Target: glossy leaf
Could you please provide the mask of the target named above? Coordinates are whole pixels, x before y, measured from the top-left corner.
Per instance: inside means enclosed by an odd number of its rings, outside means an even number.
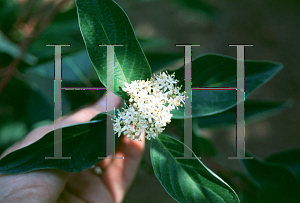
[[[62,130],[62,137],[63,157],[71,157],[71,159],[45,159],[45,157],[53,157],[54,149],[54,130],[48,133],[37,141],[25,147],[15,151],[7,155],[0,160],[0,173],[9,174],[17,174],[39,169],[51,168],[60,169],[69,172],[79,172],[84,170],[101,161],[98,157],[106,157],[106,123],[104,119],[102,119],[65,127]]]
[[[192,65],[192,87],[236,87],[236,60],[237,59],[225,56],[212,54],[207,54],[194,59]],[[236,106],[236,90],[192,90],[192,117],[199,117],[211,115],[222,112],[235,106]],[[249,96],[250,93],[273,77],[282,67],[282,65],[277,63],[262,61],[245,61],[245,97]],[[175,72],[175,77],[180,81],[178,85],[183,85],[182,90],[185,90],[184,79],[184,68],[182,67],[174,71],[168,71],[171,73]],[[171,118],[184,118],[184,108],[180,107],[179,110],[173,110],[172,112],[174,116]],[[239,104],[242,101],[238,101]]]
[[[258,196],[259,202],[293,202],[297,202],[300,198],[300,193],[299,195],[300,188],[300,184],[297,179],[294,173],[284,164],[274,163],[268,162],[255,158],[253,159],[242,159],[241,161],[250,177],[258,186]]]
[[[273,115],[289,107],[291,103],[287,102],[277,102],[257,101],[245,101],[245,121],[257,121],[258,119],[262,119]],[[232,108],[221,113],[215,114],[210,116],[195,118],[197,121],[198,127],[203,128],[213,128],[224,127],[234,125],[236,124],[236,107],[232,107]]]
[[[150,152],[152,165],[156,176],[168,193],[177,201],[183,203],[190,203],[207,202],[211,203],[218,202],[229,202],[227,203],[240,202],[234,191],[222,180],[215,174],[203,165],[203,163],[198,159],[177,159],[174,157],[183,157],[184,144],[175,139],[165,135],[160,135],[151,141],[151,145]]]
[[[128,99],[128,95],[121,89],[124,85],[125,82],[129,83],[134,80],[151,78],[151,70],[147,60],[135,35],[131,24],[126,14],[118,4],[111,0],[76,0],[76,4],[78,12],[79,23],[82,35],[92,63],[98,75],[101,82],[107,87],[107,82],[114,83],[115,88],[110,90],[119,96],[125,99]],[[109,74],[114,74],[115,78],[115,81],[106,81],[107,75],[107,47],[100,47],[97,45],[118,45],[116,44],[123,45],[122,47],[115,47],[115,67],[114,72],[110,72]]]

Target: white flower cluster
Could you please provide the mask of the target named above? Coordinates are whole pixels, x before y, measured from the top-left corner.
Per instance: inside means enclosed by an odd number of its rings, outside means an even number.
[[[118,117],[115,117],[114,122],[114,129],[115,135],[117,132],[119,137],[122,133],[133,140],[137,139],[141,141],[140,136],[144,129],[147,138],[148,139],[154,138],[163,131],[166,124],[170,122],[173,115],[170,112],[178,106],[182,106],[181,102],[184,103],[185,98],[184,93],[179,92],[182,87],[175,87],[178,80],[174,79],[175,74],[170,75],[166,72],[163,72],[158,75],[156,75],[149,81],[142,80],[132,81],[131,84],[125,83],[125,87],[121,89],[130,95],[129,103],[126,107],[123,112],[118,111]]]

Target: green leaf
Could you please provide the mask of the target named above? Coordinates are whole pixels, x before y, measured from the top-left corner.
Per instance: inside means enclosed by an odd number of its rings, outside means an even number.
[[[12,42],[0,31],[0,53],[4,53],[7,54],[13,58],[18,58],[21,54],[21,48],[17,45]],[[30,54],[25,54],[24,58],[23,56],[23,61],[32,66],[36,64],[37,60],[38,59],[34,56]]]
[[[17,141],[18,141],[26,135],[27,131],[27,127],[25,123],[23,122],[18,121],[16,122],[10,122],[5,124],[1,126],[0,131],[0,145],[6,145],[11,144]]]
[[[198,156],[196,157],[213,157],[217,155],[217,151],[213,143],[209,138],[202,134],[201,130],[199,130],[195,124],[193,124],[192,139],[192,148],[193,152]],[[179,137],[180,142],[184,142],[184,121],[181,119],[172,119],[170,124],[167,125],[165,131],[164,129],[164,134],[175,137]]]
[[[110,90],[119,96],[125,99],[129,98],[127,94],[121,89],[124,85],[125,82],[129,83],[134,80],[138,80],[151,78],[151,70],[147,60],[135,35],[131,24],[125,12],[113,0],[76,0],[76,4],[78,12],[79,23],[82,35],[85,43],[92,63],[98,75],[101,82],[107,87],[107,47],[100,47],[97,45],[115,45],[120,44],[124,46],[120,47],[115,47],[115,67],[114,72],[109,73],[115,75],[115,81],[108,81],[110,84],[114,82],[115,88]]]
[[[212,157],[216,156],[217,152],[217,151],[214,145],[211,140],[201,136],[196,135],[193,131],[192,136],[192,148],[194,153],[199,157]]]
[[[86,49],[78,52],[65,56],[63,51],[62,64],[62,87],[103,87],[99,80],[97,76],[95,78],[96,73],[92,66]],[[44,97],[48,103],[52,105],[52,118],[53,116],[53,80],[54,74],[53,69],[54,63],[53,58],[51,60],[40,64],[37,66],[32,68],[28,68],[25,72],[33,89],[38,91],[38,93]],[[62,90],[63,114],[69,113],[73,109],[79,108],[80,106],[95,100],[95,95],[93,95],[91,91],[72,91]],[[42,119],[50,119],[44,117],[34,121],[36,122]],[[104,93],[104,91],[97,91],[98,94]],[[41,109],[45,110],[45,106]]]
[[[300,195],[299,193],[300,189],[300,185],[295,175],[285,164],[273,163],[264,161],[254,157],[254,159],[240,159],[250,177],[258,186],[258,190],[259,202],[265,203],[266,202],[296,202],[300,199]]]
[[[290,102],[279,102],[257,101],[245,101],[244,106],[245,104],[245,120],[248,121],[256,121],[273,115],[289,107],[290,106]],[[198,127],[203,128],[216,128],[228,126],[237,124],[236,123],[236,107],[232,107],[232,108],[223,112],[209,116],[203,117],[195,118],[197,121]]]
[[[84,84],[89,80],[88,76],[92,73],[96,73],[95,72],[92,67],[88,54],[86,50],[83,50],[66,56],[65,57],[63,53],[62,62],[62,81],[63,83],[67,82],[80,83]],[[30,78],[34,75],[38,75],[38,77],[45,78],[51,78],[51,80],[53,80],[54,74],[53,69],[54,63],[53,56],[52,59],[44,63],[39,64],[39,65],[32,68],[30,68],[25,71],[26,75]],[[53,49],[52,51],[52,57],[53,55]]]
[[[37,128],[40,127],[52,124],[54,122],[51,120],[43,120],[39,121],[33,124],[31,127],[32,130]]]
[[[175,157],[184,157],[184,144],[175,139],[165,135],[158,135],[155,139],[151,141],[150,155],[154,171],[156,176],[168,193],[177,201],[183,203],[204,202],[208,202],[212,203],[217,202],[239,202],[239,199],[233,189],[210,170],[198,159],[176,159]]]
[[[63,150],[62,155],[65,157],[71,157],[71,159],[45,159],[45,157],[53,157],[54,151],[54,130],[48,133],[37,141],[25,147],[15,151],[7,155],[0,160],[0,173],[9,174],[17,174],[39,169],[51,168],[60,169],[69,172],[79,172],[84,170],[101,161],[98,157],[106,157],[106,122],[102,119],[65,127],[62,128],[62,148]]]
[[[236,60],[235,58],[219,55],[211,54],[207,54],[194,59],[192,65],[192,87],[236,87]],[[199,117],[211,115],[222,112],[235,106],[236,106],[236,90],[192,90],[192,117]],[[252,91],[253,91],[273,77],[282,67],[282,65],[277,63],[264,61],[245,61],[245,97],[247,98]],[[184,68],[182,67],[174,71],[169,71],[171,75],[175,71],[175,77],[180,81],[178,85],[183,85],[182,90],[185,90],[184,79]],[[180,106],[179,110],[172,110],[173,118],[181,119],[184,118],[184,108]]]
[[[148,60],[151,67],[152,72],[155,73],[159,72],[161,70],[166,66],[169,65],[179,59],[183,57],[184,57],[182,53],[178,54],[179,53],[158,53],[153,52],[149,53],[146,53],[146,56]]]
[[[5,33],[9,33],[13,27],[14,24],[17,18],[18,9],[17,4],[15,0],[0,0],[0,30],[1,30]]]
[[[43,89],[39,89],[39,91],[31,91],[27,100],[27,105],[25,109],[26,110],[26,114],[25,114],[23,119],[26,118],[26,122],[27,122],[29,126],[37,122],[48,119],[49,121],[50,119],[53,123],[54,116],[53,97],[53,95],[54,89],[52,89],[53,87],[53,79],[52,81],[48,83],[48,81],[44,80],[45,84]],[[62,109],[63,115],[66,115],[65,111],[70,112],[70,101],[64,98],[64,94],[62,97]],[[47,95],[48,96],[48,100],[44,97]],[[46,84],[48,84],[47,88]],[[51,88],[52,90],[53,92],[51,92]]]
[[[296,149],[291,149],[287,150],[274,154],[271,155],[266,158],[265,161],[276,163],[280,163],[285,164],[296,174],[299,180],[300,180],[300,148],[294,148]]]

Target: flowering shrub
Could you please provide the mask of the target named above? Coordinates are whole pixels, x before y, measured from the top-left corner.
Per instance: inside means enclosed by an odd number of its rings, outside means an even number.
[[[55,133],[51,131],[32,144],[8,154],[0,160],[0,173],[15,174],[41,169],[53,168],[71,172],[80,172],[86,170],[108,156],[107,138],[126,136],[132,140],[142,140],[140,136],[144,131],[150,150],[150,160],[144,162],[148,164],[167,193],[178,202],[217,202],[236,203],[245,200],[245,202],[262,202],[298,202],[300,188],[299,177],[300,149],[293,150],[273,155],[263,160],[256,158],[239,160],[246,172],[242,174],[224,168],[214,160],[210,159],[214,164],[208,167],[204,165],[199,157],[213,158],[217,153],[212,142],[201,135],[201,128],[211,130],[221,126],[236,126],[236,106],[244,101],[245,107],[245,120],[268,115],[288,107],[287,102],[257,101],[248,101],[248,97],[251,93],[278,73],[282,68],[282,64],[266,61],[245,61],[244,88],[237,90],[237,62],[236,58],[215,54],[205,54],[192,58],[192,113],[189,120],[193,122],[191,132],[192,146],[187,146],[182,142],[186,139],[184,132],[186,94],[184,66],[174,67],[168,74],[166,64],[185,58],[183,54],[161,53],[146,52],[136,36],[128,17],[121,7],[114,0],[76,0],[75,5],[70,5],[69,11],[58,15],[42,35],[34,40],[32,35],[43,32],[43,25],[52,21],[54,16],[42,17],[44,13],[28,18],[29,13],[39,9],[24,9],[23,19],[17,21],[14,7],[18,4],[10,0],[3,0],[0,9],[0,29],[4,28],[0,33],[0,51],[5,53],[0,62],[8,65],[5,71],[1,69],[0,73],[5,79],[1,81],[0,94],[12,75],[23,85],[23,74],[28,78],[29,84],[26,90],[37,91],[48,99],[51,105],[49,118],[53,119],[53,92],[44,90],[45,81],[49,80],[53,86],[53,51],[44,44],[62,44],[71,43],[71,47],[64,47],[62,65],[63,69],[62,80],[67,87],[74,87],[73,84],[86,87],[97,86],[104,90],[109,90],[124,100],[125,107],[113,112],[100,113],[88,122],[62,127],[62,139],[54,143]],[[70,98],[63,98],[62,110],[66,106],[73,110],[93,100],[99,96],[97,91],[91,96],[80,91],[80,96],[69,95],[71,91],[65,91]],[[32,92],[33,101],[28,111],[33,120],[45,115],[40,110],[50,106],[45,104],[42,108],[36,108],[36,103],[47,103]],[[61,144],[63,150],[62,155],[72,159],[44,159],[53,156],[56,144]],[[114,66],[112,70],[108,68],[108,50],[106,46],[113,46]],[[175,1],[190,7],[203,6],[202,1]],[[3,23],[3,19],[8,19],[16,22],[14,27]],[[237,91],[244,93],[244,100],[237,100]],[[13,102],[19,100],[21,91],[13,95]],[[23,108],[15,113],[24,119]],[[23,43],[15,44],[21,37],[26,37]],[[58,1],[57,8],[64,6],[64,1]],[[34,25],[41,30],[31,29],[29,25]],[[218,90],[225,87],[232,87],[232,90]],[[187,150],[193,157],[185,157]],[[6,13],[12,12],[11,17],[5,17]],[[6,41],[6,37],[15,37],[10,41]],[[34,41],[30,48],[25,44]],[[111,135],[106,132],[109,127],[111,131]],[[20,27],[25,31],[20,35]],[[55,15],[59,9],[53,9]],[[92,72],[91,77],[84,77]],[[8,31],[15,28],[14,32]],[[47,7],[43,10],[51,10]]]
[[[172,115],[171,112],[175,107],[184,106],[180,103],[184,103],[184,93],[180,93],[181,87],[176,87],[177,80],[174,79],[175,73],[169,76],[167,72],[163,72],[148,81],[142,80],[132,81],[131,84],[125,83],[123,91],[127,92],[130,97],[128,107],[122,112],[118,111],[118,117],[115,118],[114,123],[114,131],[120,136],[122,133],[133,140],[138,138],[140,141],[140,136],[144,129],[147,138],[149,140],[156,137],[163,131],[166,124],[171,122]]]

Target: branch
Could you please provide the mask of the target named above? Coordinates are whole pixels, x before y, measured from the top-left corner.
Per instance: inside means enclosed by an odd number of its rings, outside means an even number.
[[[21,52],[20,56],[19,56],[6,67],[5,66],[6,71],[3,79],[0,83],[0,95],[1,95],[3,91],[15,73],[17,69],[18,66],[22,60],[30,45],[50,24],[58,13],[61,11],[68,2],[68,0],[62,0],[55,6],[54,10],[50,13],[48,17],[43,19],[40,19],[40,21],[36,23],[36,26],[29,35],[20,42]]]

